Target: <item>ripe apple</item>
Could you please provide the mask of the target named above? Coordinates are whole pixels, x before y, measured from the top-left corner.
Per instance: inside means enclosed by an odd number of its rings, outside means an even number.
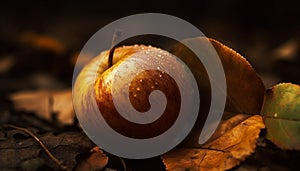
[[[108,125],[121,135],[132,138],[141,139],[151,138],[162,134],[170,128],[176,121],[180,112],[185,111],[181,109],[183,103],[189,103],[193,100],[195,92],[193,92],[189,85],[190,79],[187,75],[191,75],[187,67],[171,53],[155,47],[142,45],[133,45],[120,47],[114,50],[112,65],[113,66],[109,67],[109,51],[103,52],[95,58],[86,66],[83,69],[79,75],[75,84],[76,97],[74,97],[74,105],[81,106],[81,110],[90,109],[91,105],[89,99],[95,96],[97,108]],[[97,125],[98,116],[93,116],[92,123],[86,123]],[[90,114],[86,113],[87,116],[79,116],[84,120]],[[185,112],[190,108],[186,107]]]

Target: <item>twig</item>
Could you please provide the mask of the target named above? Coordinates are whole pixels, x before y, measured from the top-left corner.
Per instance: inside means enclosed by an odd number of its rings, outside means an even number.
[[[118,157],[122,164],[124,171],[128,170],[126,168],[126,166],[125,161],[120,157]]]
[[[13,128],[14,129],[22,131],[26,133],[36,140],[46,153],[60,168],[62,170],[67,170],[67,168],[64,164],[63,166],[63,162],[58,160],[47,148],[41,140],[30,131],[28,129],[24,128],[9,124],[4,124],[3,127]]]

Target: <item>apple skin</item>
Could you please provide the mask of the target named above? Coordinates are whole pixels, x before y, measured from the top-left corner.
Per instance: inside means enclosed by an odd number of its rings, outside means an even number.
[[[160,70],[156,70],[152,69],[143,71],[136,74],[129,84],[124,83],[122,84],[122,78],[126,77],[129,70],[135,70],[138,68],[133,66],[143,67],[143,66],[153,62],[157,58],[153,58],[149,55],[149,61],[141,61],[140,55],[148,55],[143,52],[156,51],[161,51],[160,49],[152,47],[142,46],[133,46],[134,49],[139,48],[138,53],[135,53],[127,57],[122,58],[110,68],[100,75],[97,79],[95,85],[96,100],[100,111],[106,122],[117,132],[125,136],[132,138],[142,139],[154,137],[160,135],[171,127],[177,119],[180,109],[181,100],[180,91],[174,79],[168,74]],[[126,119],[120,115],[114,104],[112,96],[112,86],[118,86],[120,83],[120,89],[115,92],[117,94],[122,94],[121,90],[129,91],[129,100],[134,109],[141,113],[150,110],[151,106],[149,102],[149,96],[153,91],[158,90],[162,91],[166,97],[167,104],[164,111],[158,119],[148,124],[142,124],[133,122]],[[113,84],[114,77],[120,77],[121,79],[118,79],[116,84]],[[126,108],[129,103],[125,103],[120,107]],[[123,67],[121,70],[114,72],[117,68]],[[126,101],[124,97],[122,100]],[[121,63],[124,66],[120,66]],[[119,97],[117,100],[121,100]],[[125,65],[125,69],[123,69]]]
[[[110,127],[120,134],[127,137],[139,139],[145,139],[158,136],[168,130],[176,121],[180,112],[182,103],[182,89],[179,88],[178,83],[182,85],[187,84],[186,73],[186,68],[182,67],[182,63],[177,60],[175,56],[166,51],[151,46],[137,45],[119,47],[115,49],[113,57],[113,63],[112,67],[108,68],[108,61],[109,51],[103,52],[95,58],[86,66],[83,69],[79,75],[75,84],[76,97],[74,97],[74,104],[83,110],[91,107],[89,98],[95,96],[97,107],[105,121]],[[145,124],[133,122],[123,117],[119,112],[118,107],[115,106],[115,100],[120,103],[120,108],[127,109],[130,105],[139,115],[157,107],[151,103],[151,93],[157,90],[161,91],[164,95],[166,101],[164,110],[157,119],[150,123]],[[91,118],[87,119],[86,116],[76,116],[82,121],[89,120],[89,125],[98,125],[97,120],[98,116],[90,116]],[[192,99],[190,90],[186,90],[183,94],[188,95]],[[130,75],[135,74],[131,80],[127,82]],[[154,104],[165,103],[157,100]],[[116,94],[117,97],[114,99],[112,94]],[[125,93],[127,90],[128,94]]]
[[[132,105],[136,110],[140,112],[144,112],[148,111],[151,107],[148,98],[151,92],[155,90],[161,90],[165,95],[167,99],[167,104],[163,114],[162,114],[160,118],[151,123],[147,124],[141,124],[132,122],[127,120],[119,114],[115,107],[112,99],[111,88],[111,84],[105,84],[104,80],[108,78],[105,76],[101,76],[96,82],[95,88],[96,90],[96,100],[103,117],[110,126],[112,128],[119,133],[123,135],[128,137],[142,139],[149,138],[157,136],[161,134],[167,130],[173,125],[176,120],[180,110],[180,92],[174,80],[167,74],[160,71],[154,70],[148,70],[143,72],[132,81],[129,87],[129,99]],[[142,79],[142,83],[138,81]]]

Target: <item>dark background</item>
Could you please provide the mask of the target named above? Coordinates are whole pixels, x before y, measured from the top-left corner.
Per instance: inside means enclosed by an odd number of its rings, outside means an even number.
[[[4,72],[0,72],[1,90],[14,91],[22,88],[59,87],[70,87],[74,62],[69,62],[76,59],[76,55],[91,36],[103,26],[121,17],[138,13],[153,12],[169,14],[179,17],[195,25],[208,37],[214,38],[231,47],[246,57],[263,78],[267,87],[279,82],[290,82],[299,83],[300,63],[299,50],[300,38],[300,12],[298,2],[277,0],[273,1],[246,1],[234,0],[230,1],[198,0],[191,1],[187,0],[179,2],[175,1],[107,1],[62,1],[39,1],[10,1],[2,2],[0,8],[0,57],[11,56],[14,60],[12,66]],[[62,43],[65,50],[63,54],[51,54],[43,52],[36,53],[37,47],[28,46],[28,41],[24,43],[23,38],[28,32],[40,35],[47,35]],[[58,82],[60,86],[43,84],[37,85],[25,78],[35,79],[38,72],[40,77],[45,76]],[[288,48],[292,46],[292,53],[285,57],[276,53],[284,44]],[[18,84],[14,83],[17,79],[21,79]],[[10,86],[4,86],[4,82]]]

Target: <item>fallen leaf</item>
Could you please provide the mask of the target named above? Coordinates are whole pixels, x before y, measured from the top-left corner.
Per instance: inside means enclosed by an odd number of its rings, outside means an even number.
[[[223,135],[212,141],[204,145],[200,148],[186,147],[177,148],[163,155],[162,158],[167,170],[170,171],[183,171],[188,170],[192,171],[207,170],[225,170],[230,169],[237,165],[253,152],[256,146],[256,142],[259,136],[260,129],[264,128],[262,117],[258,115],[254,115],[244,120],[230,130],[225,129],[226,131]],[[217,131],[215,132],[219,132],[221,128],[224,132],[224,126],[237,124],[235,120],[239,120],[245,116],[241,114],[235,116],[228,120],[221,123]]]
[[[221,93],[226,92],[227,96],[225,110],[222,120],[225,120],[235,115],[240,113],[252,115],[260,113],[264,95],[265,88],[263,82],[246,59],[230,48],[213,39],[209,39],[201,37],[197,37],[195,38],[187,39],[182,42],[188,45],[195,45],[200,48],[202,48],[205,53],[208,45],[208,40],[216,50],[222,63],[225,75],[227,87],[227,90],[219,90]],[[191,50],[181,44],[176,44],[170,51],[186,63],[193,73],[197,81],[199,89],[199,93],[201,98],[200,105],[201,106],[197,121],[193,129],[189,135],[185,140],[183,144],[193,147],[201,147],[201,144],[198,144],[198,139],[202,130],[203,125],[206,120],[210,106],[211,101],[210,96],[210,79],[207,74],[206,70],[200,61]],[[215,134],[209,141],[217,137],[223,134]]]
[[[16,61],[12,56],[2,56],[0,59],[0,74],[4,74],[6,73],[12,68]]]
[[[21,162],[20,164],[20,168],[24,171],[33,171],[37,170],[44,165],[44,160],[43,160],[39,158],[31,158],[33,159],[29,159]]]
[[[293,149],[300,150],[300,90],[300,86],[295,84],[287,83],[282,83],[275,86],[268,90],[267,90],[264,101],[261,114],[264,116],[264,120],[267,128],[267,138],[269,139],[280,148],[292,150]]]
[[[224,111],[235,113],[256,114],[260,112],[263,100],[265,89],[264,85],[262,81],[248,61],[242,56],[236,52],[232,49],[213,39],[208,39],[215,49],[219,56],[222,63],[225,74],[227,85],[227,90],[222,90],[227,93],[226,107]],[[177,44],[172,49],[171,47],[170,52],[177,56],[187,64],[191,68],[200,88],[204,89],[200,93],[204,92],[209,92],[210,88],[207,84],[209,81],[209,79],[205,69],[201,63],[197,58],[193,52],[181,44]],[[200,48],[207,48],[207,39],[202,37],[197,37],[184,40],[182,42],[189,45],[195,44]]]
[[[227,92],[227,96],[225,109],[222,120],[214,133],[204,145],[198,144],[198,139],[201,132],[203,123],[206,119],[207,114],[204,110],[209,110],[210,96],[210,80],[204,67],[191,50],[181,44],[178,44],[169,50],[182,60],[191,68],[200,89],[201,101],[207,101],[208,105],[203,102],[200,106],[207,105],[207,108],[201,108],[198,119],[195,126],[190,134],[182,144],[162,157],[168,170],[224,170],[229,169],[237,165],[253,152],[256,146],[256,141],[259,136],[260,129],[265,127],[261,117],[257,115],[261,110],[265,89],[263,82],[246,59],[230,48],[213,39],[208,39],[218,54],[222,63],[226,79],[227,89],[218,91]],[[196,45],[200,48],[207,48],[207,38],[196,37],[182,41],[189,45]]]
[[[225,73],[227,84],[227,96],[226,111],[229,112],[241,113],[250,114],[255,114],[259,113],[262,105],[265,88],[263,83],[261,79],[253,68],[247,60],[238,53],[232,49],[226,46],[215,40],[209,39],[219,55],[223,65]]]
[[[77,164],[74,170],[75,171],[87,171],[100,170],[104,168],[107,164],[108,162],[108,158],[99,147],[94,147],[91,151],[91,152],[87,158],[78,163]]]
[[[11,94],[10,97],[14,104],[15,109],[25,111],[31,112],[35,112],[38,116],[49,121],[52,121],[54,116],[60,123],[67,125],[73,124],[75,115],[73,108],[72,99],[72,95],[71,90],[67,89],[68,90],[56,91],[47,90],[27,91],[23,91]]]
[[[27,46],[30,46],[34,48],[39,49],[50,51],[55,53],[59,55],[63,54],[66,52],[66,48],[63,43],[62,43],[58,40],[48,35],[39,34],[32,32],[26,32],[22,34],[20,38],[20,42]]]
[[[286,42],[285,42],[278,47],[273,50],[272,55],[273,57],[274,55],[275,59],[290,61],[292,61],[296,60],[297,55],[299,50],[299,43],[298,39],[294,38],[291,38],[291,39]]]
[[[36,140],[22,132],[17,130],[1,130],[2,134],[0,140],[0,170],[20,170],[21,167],[24,170],[35,170],[31,168],[43,168],[47,167],[55,170],[59,170],[57,164],[51,159],[46,154]],[[68,169],[72,169],[76,163],[75,159],[78,154],[84,153],[93,147],[94,145],[89,139],[83,132],[64,132],[60,134],[56,135],[50,132],[40,135],[36,133],[38,131],[32,131],[37,135],[41,142],[43,142],[49,151],[61,161],[63,161],[63,163]]]

